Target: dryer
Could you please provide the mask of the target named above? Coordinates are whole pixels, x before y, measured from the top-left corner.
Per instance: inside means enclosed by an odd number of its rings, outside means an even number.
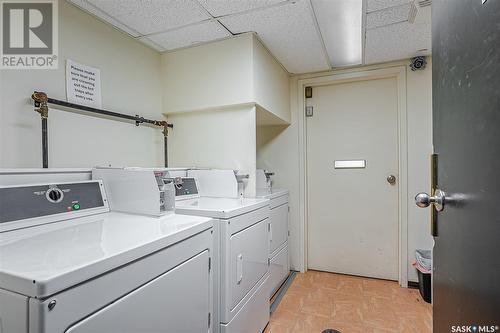
[[[289,236],[289,191],[285,189],[279,189],[273,188],[271,178],[275,173],[260,169],[256,169],[256,198],[265,198],[270,200],[270,248],[269,254],[270,264],[270,277],[269,281],[270,287],[270,297],[276,294],[288,277],[290,273],[289,248],[288,240]]]
[[[102,181],[82,181],[82,182],[8,186],[0,188],[0,332],[31,333],[56,333],[111,332],[133,333],[142,332],[210,332],[212,328],[212,224],[211,218],[170,214],[159,217],[152,217],[114,212],[110,212]]]
[[[237,190],[228,186],[237,186],[236,176],[233,170],[188,170],[188,178],[184,179],[182,184],[177,186],[176,207],[176,214],[183,214],[203,216],[214,218],[215,244],[218,254],[214,263],[214,275],[219,282],[215,286],[215,299],[219,300],[214,313],[219,323],[220,332],[256,333],[263,331],[269,320],[269,229],[269,199],[239,198]],[[233,195],[233,197],[223,197],[226,195]]]

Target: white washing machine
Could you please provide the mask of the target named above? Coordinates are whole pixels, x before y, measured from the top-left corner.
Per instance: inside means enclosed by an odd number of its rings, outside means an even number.
[[[148,332],[210,332],[212,307],[212,220],[208,218],[170,214],[160,217],[150,217],[109,211],[107,200],[101,181],[84,181],[78,182],[0,187],[0,333],[64,333],[115,332],[127,333]]]
[[[210,217],[215,219],[214,226],[216,238],[215,245],[219,254],[214,262],[214,275],[216,282],[214,296],[220,301],[215,304],[219,311],[214,313],[218,321],[221,332],[256,333],[263,331],[269,320],[269,224],[269,200],[252,198],[232,198],[216,197],[228,194],[227,184],[236,183],[235,176],[233,170],[215,171],[217,175],[212,178],[208,174],[213,170],[188,170],[188,177],[195,177],[199,180],[199,184],[192,178],[186,178],[177,188],[176,213]],[[210,184],[206,179],[217,180]],[[212,196],[202,196],[209,191]],[[238,191],[233,191],[236,196]]]

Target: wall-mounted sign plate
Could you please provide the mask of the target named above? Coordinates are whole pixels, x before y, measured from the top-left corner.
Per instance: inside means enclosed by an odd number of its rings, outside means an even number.
[[[313,115],[313,106],[306,106],[305,111],[306,118],[307,117],[312,117]]]
[[[366,160],[335,160],[334,163],[334,168],[337,169],[361,169],[366,168]]]

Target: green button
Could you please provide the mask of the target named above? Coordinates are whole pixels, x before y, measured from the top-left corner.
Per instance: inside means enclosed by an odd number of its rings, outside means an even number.
[[[79,210],[81,208],[80,205],[81,204],[76,203],[75,204],[74,203],[72,207],[73,209],[74,210]]]

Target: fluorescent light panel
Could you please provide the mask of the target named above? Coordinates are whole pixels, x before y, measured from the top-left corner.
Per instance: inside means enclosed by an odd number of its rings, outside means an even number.
[[[362,64],[362,32],[363,10],[363,0],[312,0],[312,4],[325,45],[330,61],[334,67],[344,67]]]

